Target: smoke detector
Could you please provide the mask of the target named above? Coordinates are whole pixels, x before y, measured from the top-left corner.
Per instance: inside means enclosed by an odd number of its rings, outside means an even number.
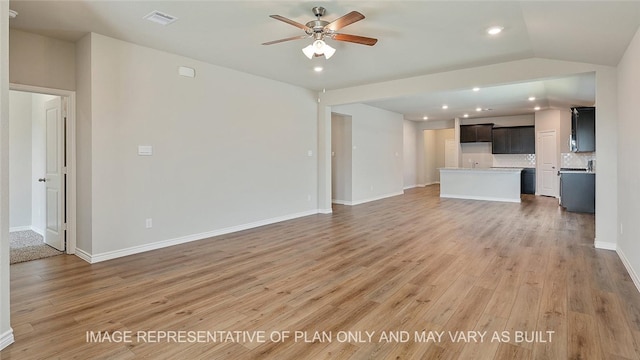
[[[11,19],[16,18],[16,17],[18,14],[18,12],[13,10],[9,10],[9,18]]]

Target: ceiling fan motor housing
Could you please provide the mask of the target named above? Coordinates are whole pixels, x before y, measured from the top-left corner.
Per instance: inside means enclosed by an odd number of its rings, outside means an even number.
[[[324,16],[326,11],[327,10],[323,7],[313,7],[312,10],[314,14],[314,16],[319,17],[317,18]]]

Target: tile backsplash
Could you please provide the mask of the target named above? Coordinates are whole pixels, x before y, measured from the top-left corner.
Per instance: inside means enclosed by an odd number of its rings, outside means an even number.
[[[587,164],[589,160],[594,160],[594,169],[596,166],[595,159],[597,154],[595,152],[591,153],[561,153],[561,168],[587,168]]]
[[[536,167],[536,154],[493,154],[493,167],[521,167],[525,168]]]

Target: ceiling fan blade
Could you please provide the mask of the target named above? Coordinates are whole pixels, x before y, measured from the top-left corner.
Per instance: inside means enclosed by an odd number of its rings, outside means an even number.
[[[324,28],[326,30],[336,31],[346,26],[361,20],[365,18],[364,15],[356,11],[353,11],[341,17],[326,25]]]
[[[286,38],[281,39],[262,43],[262,45],[269,45],[283,42],[288,41],[302,39],[307,38],[310,36],[308,35],[300,35],[302,36],[297,36]]]
[[[337,34],[332,34],[331,36],[334,40],[343,41],[361,44],[365,45],[372,46],[376,44],[378,40],[374,38],[365,37],[361,36],[345,34],[341,34],[335,33]]]
[[[279,15],[270,15],[271,18],[284,22],[297,27],[306,31],[312,31],[312,29],[305,25],[292,20]]]

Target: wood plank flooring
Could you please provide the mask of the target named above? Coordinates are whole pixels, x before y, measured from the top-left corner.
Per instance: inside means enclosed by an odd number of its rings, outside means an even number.
[[[0,353],[2,359],[373,359],[640,359],[640,296],[615,252],[593,249],[594,215],[569,213],[558,208],[556,199],[528,196],[519,204],[449,199],[440,199],[438,186],[407,190],[405,195],[352,207],[335,205],[333,215],[315,215],[246,231],[90,265],[74,256],[60,256],[11,266],[11,313],[16,342]],[[164,333],[174,338],[156,338]]]

